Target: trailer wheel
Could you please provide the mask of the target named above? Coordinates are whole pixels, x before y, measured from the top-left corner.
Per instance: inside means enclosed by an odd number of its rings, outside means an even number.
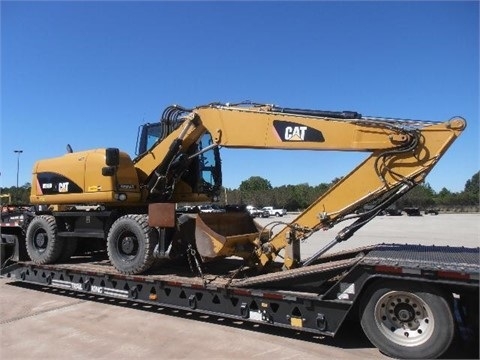
[[[136,215],[131,214],[120,217],[113,223],[108,234],[107,241],[107,246],[108,256],[113,266],[120,272],[124,274],[139,274],[149,269],[154,261],[154,257],[153,253],[155,246],[158,241],[156,231],[148,226],[147,215]]]
[[[34,217],[28,226],[26,234],[26,246],[29,257],[36,264],[43,264],[54,263],[59,257],[63,248],[63,242],[57,236],[57,225],[54,217],[50,215],[41,215]]]
[[[360,303],[361,326],[369,340],[382,352],[389,356],[396,358],[437,358],[448,349],[454,337],[455,330],[453,314],[448,302],[440,290],[428,284],[411,283],[407,284],[393,281],[381,281],[373,284],[365,291]]]

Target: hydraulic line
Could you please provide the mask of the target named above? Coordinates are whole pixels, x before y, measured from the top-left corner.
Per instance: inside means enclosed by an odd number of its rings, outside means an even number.
[[[302,266],[306,266],[310,265],[331,248],[341,242],[348,240],[358,230],[378,215],[383,210],[392,204],[416,185],[411,182],[409,184],[405,183],[395,193],[391,195],[379,205],[367,212],[359,216],[355,222],[341,230],[334,239],[301,264]]]

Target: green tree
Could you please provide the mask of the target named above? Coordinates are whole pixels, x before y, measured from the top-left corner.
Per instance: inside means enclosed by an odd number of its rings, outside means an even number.
[[[472,176],[472,178],[468,180],[467,181],[465,185],[464,191],[467,193],[478,196],[479,194],[479,177],[480,171],[478,172]]]
[[[438,197],[441,198],[447,198],[451,196],[452,196],[452,194],[447,188],[443,187],[438,194]]]
[[[440,191],[435,197],[435,203],[440,206],[449,206],[454,205],[456,197],[457,196],[446,188],[444,186]]]
[[[267,180],[259,176],[253,176],[248,179],[243,181],[242,182],[239,187],[239,190],[243,192],[258,191],[266,190],[270,190],[273,188],[272,187],[271,183]]]
[[[31,183],[27,183],[22,186],[18,187],[14,186],[7,188],[0,188],[0,192],[3,196],[9,194],[11,198],[11,204],[29,204],[29,198],[31,186]],[[2,204],[6,204],[8,201],[8,197],[2,197],[1,200]]]
[[[434,198],[435,192],[428,183],[418,185],[406,194],[397,202],[397,206],[401,207],[414,206],[424,208],[435,206],[435,202]]]
[[[248,179],[243,181],[238,189],[229,189],[224,193],[227,195],[229,204],[250,204],[259,207],[269,205],[277,207],[284,207],[289,211],[303,210],[310,205],[327,191],[330,187],[342,179],[340,178],[335,178],[329,183],[322,183],[316,186],[311,186],[307,183],[292,185],[284,185],[273,188],[268,180],[258,176],[253,176]],[[458,193],[454,193],[444,187],[437,194],[428,183],[418,185],[395,203],[398,208],[413,206],[425,209],[433,207],[439,207],[447,210],[450,209],[465,209],[474,207],[478,209],[479,203],[479,171],[466,182],[464,191]]]

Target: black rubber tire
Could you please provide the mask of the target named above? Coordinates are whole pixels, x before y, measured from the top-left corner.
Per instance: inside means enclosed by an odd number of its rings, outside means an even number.
[[[50,215],[40,215],[35,217],[34,217],[28,226],[26,234],[26,246],[29,257],[36,264],[46,264],[53,263],[58,260],[63,248],[63,241],[57,237],[57,225],[54,217]]]
[[[360,319],[361,325],[368,339],[383,353],[391,357],[398,358],[418,359],[425,358],[431,359],[441,356],[449,347],[455,335],[455,325],[452,308],[444,293],[439,289],[429,284],[421,283],[386,280],[378,280],[365,290],[360,301]],[[404,321],[399,319],[403,317]]]
[[[68,261],[75,252],[76,252],[78,243],[78,239],[75,237],[64,237],[66,238],[62,238],[63,244],[63,248],[61,252],[57,262],[64,262]]]
[[[148,270],[152,265],[155,259],[153,253],[155,247],[158,242],[158,236],[156,230],[149,227],[148,220],[146,215],[139,215],[129,214],[119,218],[112,224],[107,237],[107,248],[108,256],[112,264],[120,273],[129,275],[140,274]]]

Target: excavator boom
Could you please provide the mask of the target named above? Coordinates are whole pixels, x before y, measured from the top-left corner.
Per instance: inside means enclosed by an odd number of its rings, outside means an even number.
[[[233,106],[214,104],[193,109],[178,132],[183,135],[173,134],[188,146],[205,133],[211,134],[214,147],[268,149],[311,150],[323,151],[330,150],[370,152],[370,156],[313,203],[290,224],[266,242],[257,238],[255,254],[262,267],[273,261],[282,249],[287,248],[284,264],[286,268],[300,266],[299,242],[321,228],[328,228],[347,218],[352,218],[354,211],[366,203],[381,199],[381,206],[386,207],[416,185],[420,183],[466,126],[466,121],[458,116],[446,122],[423,122],[410,120],[364,117],[355,112],[328,112],[311,110],[287,109],[267,105]],[[361,217],[353,226],[340,233],[335,242],[343,241],[351,236],[354,231],[374,217],[381,210],[378,208]],[[159,157],[153,152],[143,159]],[[236,253],[232,248],[225,253]],[[182,145],[176,150],[181,153]],[[143,167],[140,161],[136,166]]]

